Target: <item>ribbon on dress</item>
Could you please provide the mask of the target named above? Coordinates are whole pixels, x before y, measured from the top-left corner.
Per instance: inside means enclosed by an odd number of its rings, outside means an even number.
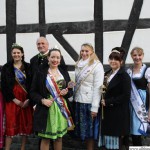
[[[134,110],[137,116],[141,123],[139,130],[140,133],[144,135],[147,135],[148,125],[149,125],[147,121],[148,119],[148,113],[146,112],[146,108],[144,103],[143,102],[137,89],[132,79],[131,80],[131,95],[130,100]]]

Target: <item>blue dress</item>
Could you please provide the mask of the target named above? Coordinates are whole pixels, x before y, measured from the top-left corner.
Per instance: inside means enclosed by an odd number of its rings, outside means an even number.
[[[135,74],[133,74],[132,73],[132,69],[128,69],[127,71],[129,74],[130,75],[132,74],[132,76],[131,77],[136,87],[141,98],[147,109],[148,112],[148,102],[147,104],[148,100],[148,96],[147,96],[148,94],[146,90],[148,82],[150,82],[150,68],[147,68],[145,64],[143,64],[141,68],[139,73]],[[142,135],[142,134],[139,129],[141,124],[141,122],[137,116],[134,110],[132,105],[131,104],[130,102],[130,134],[135,135]]]

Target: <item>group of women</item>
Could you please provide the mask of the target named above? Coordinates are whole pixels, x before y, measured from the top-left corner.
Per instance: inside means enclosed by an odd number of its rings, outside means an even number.
[[[24,61],[24,52],[22,46],[13,43],[11,52],[12,56],[12,61],[7,63],[2,67],[1,78],[1,87],[3,98],[0,92],[0,107],[6,106],[4,109],[0,108],[0,135],[0,148],[2,148],[3,126],[3,119],[2,115],[5,114],[5,133],[6,137],[5,142],[5,149],[10,150],[12,139],[15,135],[22,135],[22,139],[21,150],[25,150],[26,137],[32,133],[32,126],[34,132],[42,139],[40,147],[41,150],[49,150],[50,144],[50,140],[54,140],[53,144],[54,150],[62,150],[62,137],[66,134],[68,130],[74,130],[74,137],[79,138],[86,141],[87,149],[92,150],[94,149],[94,141],[98,140],[99,147],[106,149],[117,150],[121,149],[122,145],[129,146],[128,140],[130,133],[131,135],[134,146],[142,146],[141,135],[149,134],[149,127],[150,115],[149,111],[150,107],[149,103],[150,99],[148,95],[150,94],[150,69],[142,62],[144,53],[142,48],[136,47],[130,52],[134,63],[131,68],[126,71],[124,67],[124,59],[125,53],[124,49],[120,47],[116,47],[111,50],[108,60],[109,60],[110,69],[104,73],[104,70],[102,65],[95,53],[92,44],[86,43],[81,46],[79,58],[75,66],[75,84],[71,82],[68,72],[58,67],[61,60],[61,51],[56,48],[50,50],[47,57],[48,63],[39,69],[32,80],[32,84],[30,85],[30,79],[29,64]],[[74,112],[73,116],[69,109],[69,103],[68,99],[72,96],[75,103],[73,103]],[[31,99],[36,104],[35,107],[34,114],[31,103]]]

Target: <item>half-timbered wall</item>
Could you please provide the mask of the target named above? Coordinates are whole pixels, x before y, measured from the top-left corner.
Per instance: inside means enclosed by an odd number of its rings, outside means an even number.
[[[30,58],[37,53],[36,45],[36,41],[39,36],[46,36],[50,44],[50,48],[56,45],[61,49],[64,56],[65,60],[68,65],[73,66],[78,57],[79,52],[81,44],[85,42],[89,42],[95,46],[95,50],[98,56],[104,64],[108,64],[108,55],[113,47],[118,46],[122,46],[126,49],[127,55],[126,63],[131,63],[132,61],[129,54],[131,49],[135,46],[139,46],[145,49],[145,53],[144,62],[150,62],[150,41],[150,10],[149,8],[150,4],[150,0],[0,0],[0,65],[3,65],[7,60],[11,59],[10,50],[12,43],[16,42],[21,44],[24,48],[25,52],[25,59],[29,62]],[[72,70],[72,67],[69,68]]]

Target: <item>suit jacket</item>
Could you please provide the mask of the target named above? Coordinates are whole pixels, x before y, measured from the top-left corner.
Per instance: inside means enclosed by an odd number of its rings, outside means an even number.
[[[46,85],[45,83],[47,75],[48,69],[49,68],[47,64],[47,66],[43,68],[40,68],[34,76],[31,87],[30,92],[30,96],[33,101],[38,105],[36,105],[36,109],[34,113],[34,131],[38,132],[42,132],[46,130],[47,119],[48,113],[49,108],[43,105],[41,101],[43,98],[47,98],[47,96],[49,93],[46,87]],[[65,71],[59,68],[59,70],[63,76],[66,82],[66,86],[67,86],[70,79],[68,72]],[[64,97],[67,99],[68,97],[72,96],[72,90],[69,90],[68,94]]]
[[[2,91],[5,101],[10,102],[8,101],[12,101],[15,97],[13,93],[13,88],[16,81],[15,78],[14,68],[13,65],[13,61],[11,61],[7,63],[2,67],[1,78],[1,85]],[[29,63],[23,62],[24,68],[26,75],[26,86],[28,92],[29,86]]]
[[[112,79],[109,84],[106,91],[105,98],[104,97],[106,106],[104,106],[104,118],[102,121],[102,134],[106,135],[115,136],[128,135],[129,133],[130,124],[129,113],[129,106],[131,87],[131,80],[128,74],[126,73],[124,68],[120,68],[120,69]],[[111,70],[105,73],[107,75]]]

